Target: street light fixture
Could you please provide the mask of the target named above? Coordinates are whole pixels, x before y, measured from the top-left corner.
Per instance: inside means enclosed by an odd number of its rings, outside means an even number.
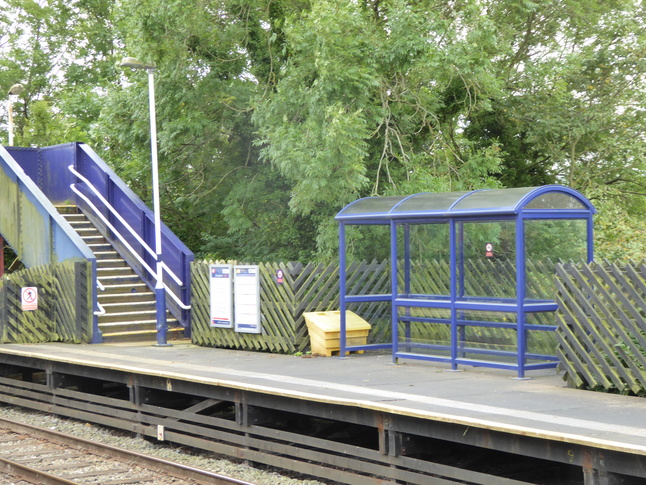
[[[148,74],[150,118],[152,173],[153,205],[154,213],[155,237],[156,269],[156,284],[155,288],[156,302],[156,312],[157,346],[168,346],[167,339],[167,333],[168,327],[166,317],[166,296],[163,281],[162,254],[161,227],[159,193],[159,180],[157,146],[156,114],[155,107],[154,76],[155,64],[146,64],[132,57],[124,57],[120,63],[120,67],[123,67],[140,70],[146,70]]]
[[[21,84],[14,84],[10,89],[8,93],[8,121],[9,125],[8,142],[8,146],[13,146],[14,141],[13,124],[13,96],[16,96],[23,92],[24,88]]]

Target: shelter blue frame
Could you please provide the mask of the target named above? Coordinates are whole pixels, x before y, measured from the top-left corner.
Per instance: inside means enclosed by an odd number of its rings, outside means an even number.
[[[550,185],[540,187],[477,190],[466,192],[440,193],[423,193],[407,196],[381,197],[368,197],[353,202],[340,211],[335,218],[339,223],[340,271],[340,356],[345,356],[348,351],[391,349],[394,363],[401,358],[448,362],[454,371],[461,364],[516,370],[521,379],[528,370],[556,367],[558,363],[556,356],[531,354],[532,363],[527,363],[526,331],[526,314],[537,312],[554,312],[558,305],[552,300],[526,298],[525,220],[586,220],[586,256],[589,263],[593,258],[593,216],[596,211],[592,204],[579,192],[561,185]],[[516,298],[465,297],[458,294],[459,278],[464,275],[462,255],[464,242],[458,238],[457,227],[466,222],[493,222],[498,221],[515,221]],[[346,225],[390,225],[391,273],[391,294],[348,295],[346,287]],[[448,223],[450,251],[450,295],[410,295],[410,243],[408,227],[412,224]],[[516,330],[517,348],[514,363],[467,359],[461,356],[459,345],[459,330],[465,323],[459,321],[459,311],[475,311],[515,313],[517,323],[479,322],[480,326],[499,328],[512,328]],[[401,349],[399,338],[400,308],[440,308],[450,311],[451,342],[450,356],[411,353]],[[392,342],[348,347],[346,339],[346,311],[348,303],[391,302]],[[398,227],[404,227],[403,289],[398,282]],[[554,330],[556,326],[542,326],[541,330]]]

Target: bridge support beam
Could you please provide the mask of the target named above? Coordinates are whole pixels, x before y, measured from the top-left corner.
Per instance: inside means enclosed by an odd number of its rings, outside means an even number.
[[[4,240],[1,234],[0,237],[0,277],[2,277],[3,276],[5,267],[4,262]]]

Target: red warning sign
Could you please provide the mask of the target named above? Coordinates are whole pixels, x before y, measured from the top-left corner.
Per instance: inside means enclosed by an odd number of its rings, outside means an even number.
[[[38,309],[38,287],[22,287],[21,290],[21,303],[22,311],[32,311]]]
[[[493,251],[493,244],[491,243],[487,243],[485,246],[486,253],[485,254],[486,257],[491,258],[494,256]]]

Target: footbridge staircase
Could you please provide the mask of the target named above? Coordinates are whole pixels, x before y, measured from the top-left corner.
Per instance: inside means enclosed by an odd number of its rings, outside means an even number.
[[[0,147],[0,234],[27,268],[73,259],[90,261],[92,270],[92,300],[94,306],[91,343],[157,340],[161,326],[169,339],[190,336],[190,266],[194,254],[163,224],[161,233],[163,281],[167,312],[165,324],[158,321],[156,313],[156,267],[154,214],[88,145],[80,143],[70,143],[44,148]]]

